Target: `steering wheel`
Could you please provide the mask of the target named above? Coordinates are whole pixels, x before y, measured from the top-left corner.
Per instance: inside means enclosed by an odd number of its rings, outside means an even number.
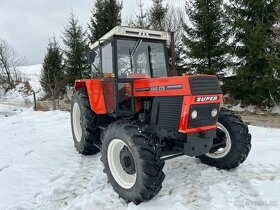
[[[131,72],[131,67],[129,67],[123,71],[122,74],[123,75],[127,76],[126,77],[133,72]],[[136,74],[142,73],[142,68],[138,67],[136,70]]]
[[[131,73],[131,67],[129,67],[123,71],[123,74],[127,75]]]
[[[136,72],[137,73],[142,73],[142,68],[141,67],[137,67]]]

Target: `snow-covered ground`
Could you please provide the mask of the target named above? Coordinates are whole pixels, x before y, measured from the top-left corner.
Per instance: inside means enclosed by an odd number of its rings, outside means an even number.
[[[72,140],[70,125],[70,117],[68,112],[55,111],[45,112],[35,112],[31,109],[27,109],[5,105],[0,105],[0,209],[43,209],[80,209],[90,210],[113,209],[125,209],[134,210],[159,209],[164,210],[179,209],[280,209],[280,129],[265,128],[250,126],[249,128],[252,135],[252,149],[247,160],[238,168],[230,171],[219,170],[200,163],[196,158],[182,157],[167,161],[164,170],[166,176],[162,189],[156,197],[150,201],[137,206],[132,203],[128,204],[118,196],[107,182],[106,176],[103,172],[103,166],[100,160],[100,154],[93,156],[82,156],[75,151]]]

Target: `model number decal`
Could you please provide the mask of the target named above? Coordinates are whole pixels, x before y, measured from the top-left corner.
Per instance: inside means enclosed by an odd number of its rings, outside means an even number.
[[[150,91],[161,91],[166,90],[166,86],[154,86],[156,87],[152,87],[151,86]]]
[[[148,87],[140,88],[136,88],[136,92],[151,91],[161,91],[170,90],[181,89],[184,87],[180,84],[175,84],[177,85],[173,85],[159,86]]]
[[[195,97],[195,102],[204,102],[213,101],[217,101],[219,98],[219,96],[207,96],[203,97]]]

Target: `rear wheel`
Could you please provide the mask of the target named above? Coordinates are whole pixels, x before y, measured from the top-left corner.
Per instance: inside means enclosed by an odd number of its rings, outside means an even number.
[[[72,99],[71,108],[71,125],[73,138],[75,146],[78,152],[84,155],[88,155],[95,154],[99,151],[98,147],[94,146],[100,141],[99,130],[97,127],[97,117],[95,113],[91,110],[89,102],[87,93],[85,89],[80,89],[75,91]]]
[[[124,199],[129,202],[133,202],[137,204],[143,201],[151,200],[160,190],[165,176],[162,170],[164,163],[157,154],[154,146],[150,144],[146,136],[138,130],[137,126],[122,122],[117,122],[110,125],[108,129],[105,132],[102,144],[102,161],[104,165],[104,171],[107,175],[109,181],[117,193]]]
[[[222,108],[218,119],[217,128],[217,138],[214,139],[212,148],[208,154],[197,157],[204,163],[211,166],[214,166],[221,169],[231,169],[236,167],[243,162],[244,162],[248,155],[251,148],[251,134],[249,133],[247,125],[243,122],[241,118],[230,111]]]

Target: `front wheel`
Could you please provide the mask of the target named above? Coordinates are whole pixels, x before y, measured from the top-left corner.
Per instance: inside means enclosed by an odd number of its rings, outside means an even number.
[[[104,171],[107,175],[109,181],[117,193],[124,199],[129,202],[134,202],[135,204],[152,199],[160,190],[165,176],[162,170],[164,163],[157,154],[154,146],[150,144],[146,135],[140,132],[136,126],[123,122],[115,122],[109,126],[104,135],[101,153],[102,155],[102,161],[104,165]]]
[[[211,166],[214,166],[221,169],[231,169],[236,167],[240,164],[244,162],[248,155],[251,148],[251,134],[249,133],[247,125],[242,121],[240,117],[237,116],[230,111],[222,108],[218,119],[217,128],[217,137],[214,139],[212,148],[208,154],[197,157],[204,163]]]

